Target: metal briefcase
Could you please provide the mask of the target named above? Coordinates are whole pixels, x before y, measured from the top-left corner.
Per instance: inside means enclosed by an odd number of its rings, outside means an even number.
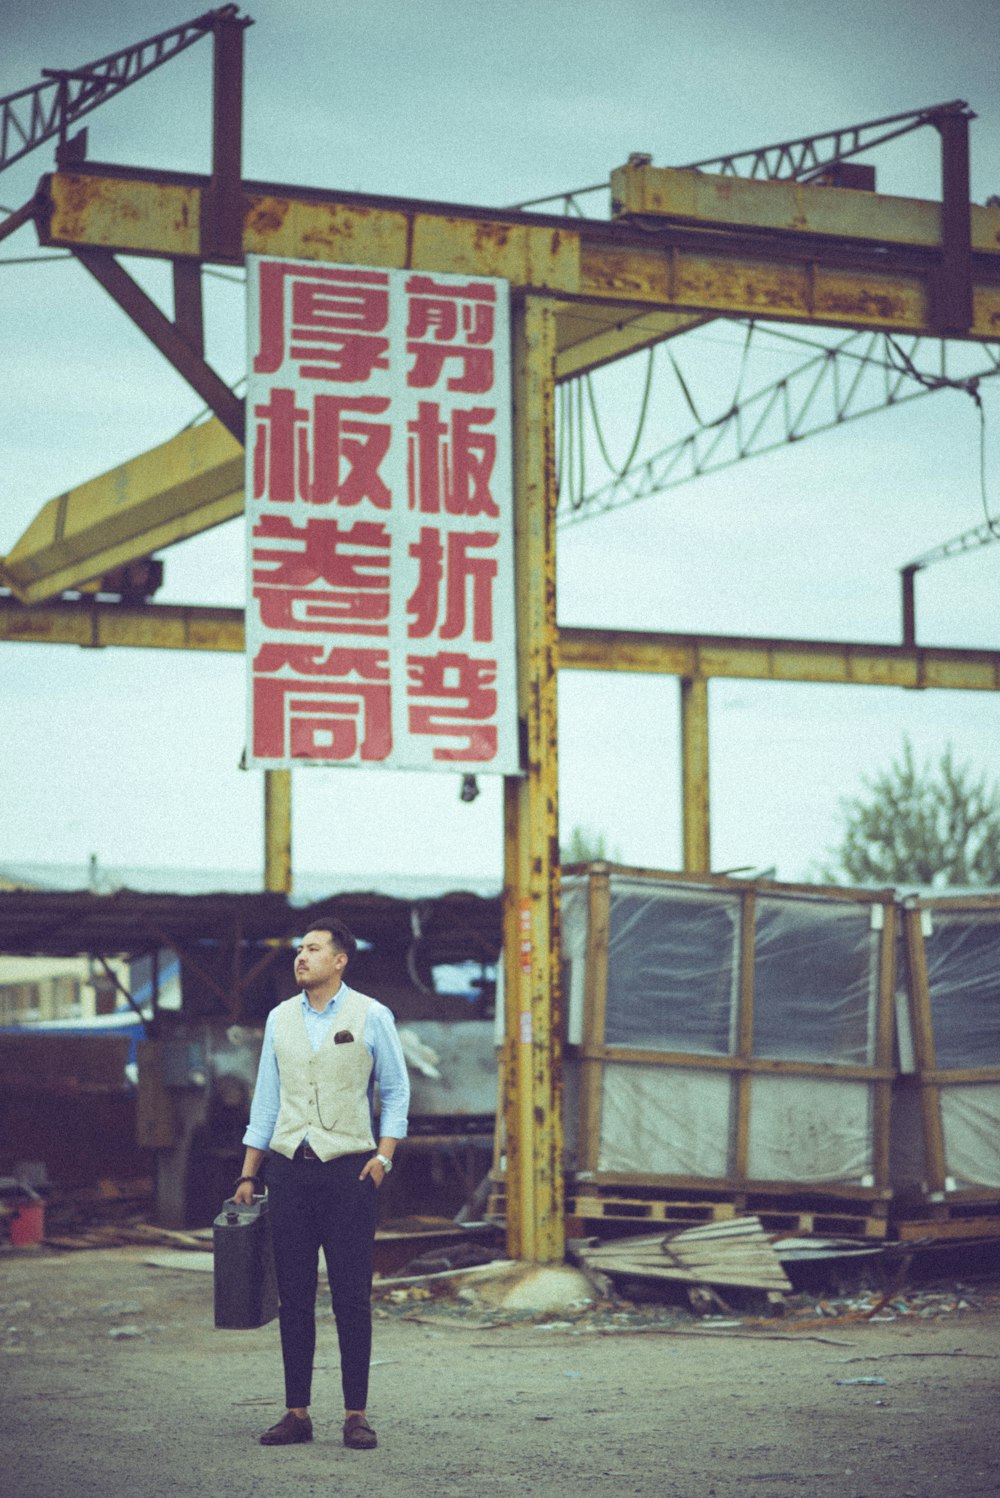
[[[255,1197],[251,1206],[240,1205],[231,1199],[225,1202],[213,1225],[214,1267],[214,1323],[216,1328],[235,1329],[255,1329],[268,1323],[278,1315],[278,1298],[267,1196]]]

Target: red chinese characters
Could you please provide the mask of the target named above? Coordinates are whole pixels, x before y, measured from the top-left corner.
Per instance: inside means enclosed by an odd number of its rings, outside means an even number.
[[[313,504],[355,506],[366,500],[379,509],[390,509],[392,495],[379,470],[392,438],[390,421],[372,419],[389,412],[389,398],[370,396],[342,397],[321,394],[314,396],[311,405],[299,404],[292,390],[274,387],[267,402],[255,404],[253,498],[287,505],[300,500]]]
[[[250,361],[247,470],[248,558],[247,652],[250,667],[251,759],[263,764],[318,762],[517,771],[517,753],[506,284],[486,279],[249,257]]]
[[[367,382],[375,370],[388,370],[389,339],[385,334],[389,313],[389,277],[386,272],[331,266],[294,264],[270,260],[259,265],[259,347],[252,364],[256,376],[277,373],[287,361],[296,365],[301,378],[358,383]]]
[[[272,643],[263,645],[253,660],[253,757],[258,760],[311,760],[378,763],[388,759],[392,746],[389,671],[386,652],[376,649],[328,649],[311,645],[287,646]]]
[[[497,751],[497,728],[494,720],[497,708],[497,695],[495,690],[496,662],[484,659],[475,660],[459,652],[442,652],[434,656],[409,655],[407,659],[409,683],[409,728],[412,733],[461,740],[453,746],[435,746],[435,760],[448,762],[491,761]]]
[[[419,567],[417,583],[406,605],[410,620],[408,633],[411,638],[425,638],[436,632],[440,639],[453,640],[468,632],[470,620],[472,638],[478,642],[493,642],[493,584],[498,568],[496,558],[485,554],[497,546],[497,532],[479,531],[474,532],[452,531],[444,534],[436,528],[422,527],[418,540],[408,548]]]
[[[427,275],[412,275],[406,282],[408,313],[406,332],[408,354],[412,356],[406,382],[410,387],[423,390],[437,386],[445,373],[447,391],[482,395],[494,386],[494,359],[492,345],[494,339],[496,290],[492,284],[480,281],[464,285],[438,281]]]
[[[253,529],[253,596],[259,606],[261,620],[266,629],[366,635],[388,636],[390,535],[384,524],[360,521],[345,525],[335,519],[311,518],[299,526],[288,515],[261,515]]]

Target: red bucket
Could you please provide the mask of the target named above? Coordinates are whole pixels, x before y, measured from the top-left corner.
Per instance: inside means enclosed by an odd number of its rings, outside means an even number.
[[[44,1221],[45,1203],[40,1201],[22,1203],[8,1223],[9,1242],[15,1246],[26,1246],[40,1244],[44,1237]]]

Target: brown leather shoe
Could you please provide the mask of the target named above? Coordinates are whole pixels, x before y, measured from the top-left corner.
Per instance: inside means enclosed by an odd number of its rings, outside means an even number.
[[[359,1414],[352,1414],[346,1419],[343,1430],[343,1446],[353,1449],[371,1449],[377,1446],[377,1435],[364,1416]]]
[[[258,1437],[261,1445],[278,1445],[293,1444],[312,1441],[313,1437],[312,1423],[308,1416],[304,1419],[289,1410],[281,1420]]]

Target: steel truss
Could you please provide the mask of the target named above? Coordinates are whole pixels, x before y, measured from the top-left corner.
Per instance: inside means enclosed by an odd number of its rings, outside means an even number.
[[[917,337],[903,341],[882,332],[855,332],[834,346],[824,347],[790,373],[741,400],[736,400],[721,416],[700,423],[685,436],[590,493],[560,494],[559,525],[569,525],[644,499],[710,473],[874,413],[944,389],[971,390],[979,381],[1000,374],[1000,344],[981,345],[987,363],[973,372],[956,378],[947,373],[948,342]],[[572,397],[563,404],[564,420],[573,411]],[[676,371],[682,390],[687,393],[680,370]],[[936,352],[936,361],[928,360],[925,351]],[[789,334],[793,342],[810,343]]]
[[[758,180],[793,180],[808,182],[829,177],[840,164],[927,125],[938,126],[947,117],[975,118],[965,101],[955,100],[819,134],[688,163],[684,168]],[[520,210],[559,204],[567,215],[590,216],[591,210],[584,211],[577,200],[587,195],[610,190],[609,180],[592,185],[526,201],[510,206]]]
[[[42,69],[44,81],[0,99],[0,172],[52,138],[58,138],[60,154],[68,148],[68,131],[71,124],[210,34],[219,22],[235,20],[239,6],[230,3],[183,24],[75,69]]]

